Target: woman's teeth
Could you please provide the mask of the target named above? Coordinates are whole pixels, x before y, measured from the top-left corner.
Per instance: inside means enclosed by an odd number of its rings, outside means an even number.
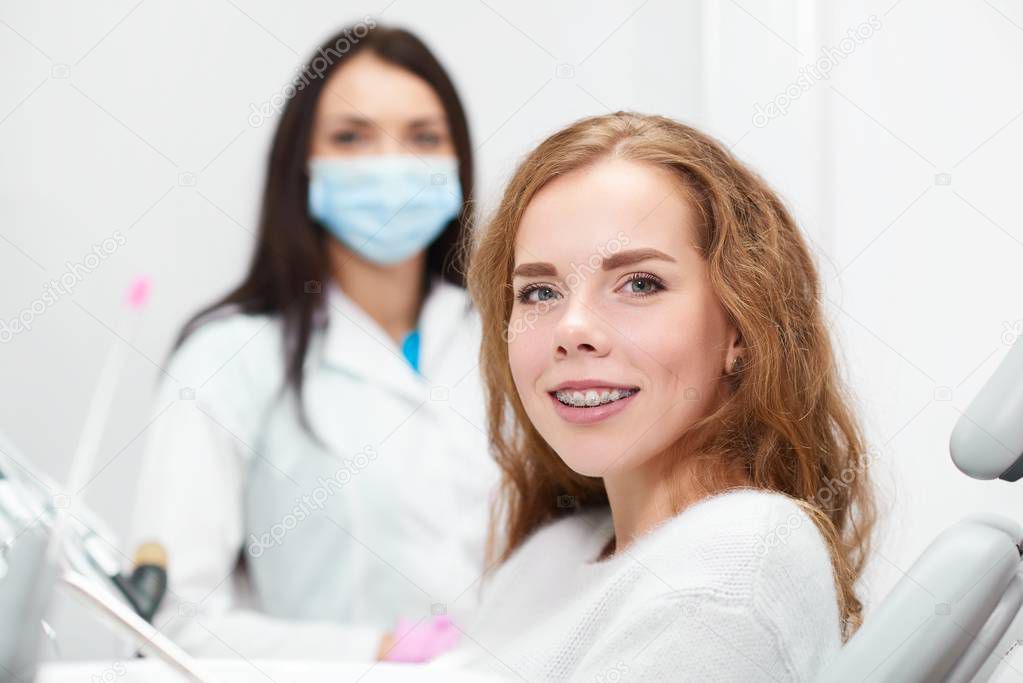
[[[563,404],[574,407],[593,407],[613,402],[627,397],[636,392],[628,389],[596,390],[592,389],[584,391],[558,391],[554,392],[556,398]]]

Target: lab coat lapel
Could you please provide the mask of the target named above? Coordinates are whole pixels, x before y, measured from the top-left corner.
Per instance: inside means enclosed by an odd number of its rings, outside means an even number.
[[[324,338],[324,361],[329,365],[369,382],[388,388],[415,403],[419,403],[429,398],[429,387],[411,368],[398,346],[374,320],[342,292],[334,282],[328,286],[327,299],[327,312],[328,324]]]
[[[430,382],[437,383],[449,378],[435,376],[442,365],[451,366],[450,362],[445,365],[443,357],[445,353],[459,353],[462,348],[476,339],[468,325],[472,323],[470,301],[464,289],[437,277],[428,297],[424,303],[419,322],[421,341],[420,367],[423,374]],[[475,364],[478,353],[478,344],[473,344],[473,352],[469,362],[469,367]]]

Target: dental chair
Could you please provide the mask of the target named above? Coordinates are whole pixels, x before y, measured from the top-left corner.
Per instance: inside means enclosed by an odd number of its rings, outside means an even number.
[[[1023,622],[1019,617],[1023,599],[1023,579],[1020,572],[1023,549],[1023,526],[1015,520],[995,514],[971,514],[937,536],[829,665],[820,680],[827,683],[852,682],[980,682],[989,680],[1000,662],[1021,643],[1016,639]],[[956,423],[949,446],[954,464],[965,474],[976,479],[998,479],[1013,482],[1023,477],[1023,336],[1019,336],[995,372]]]

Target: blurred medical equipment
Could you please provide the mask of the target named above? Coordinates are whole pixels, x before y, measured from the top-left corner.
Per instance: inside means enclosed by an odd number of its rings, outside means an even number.
[[[112,532],[86,509],[77,508],[69,515],[58,562],[47,561],[47,547],[56,532],[57,501],[61,501],[58,485],[40,472],[33,472],[24,465],[27,461],[10,440],[0,433],[0,664],[16,675],[30,680],[43,634],[55,637],[42,620],[52,593],[58,581],[68,590],[126,629],[141,644],[153,638],[156,631],[146,623],[155,611],[166,586],[166,561],[159,546],[152,544],[138,548],[132,574],[122,573],[121,563],[107,539],[113,537]],[[188,660],[187,656],[157,633],[152,646],[161,647]]]
[[[829,665],[821,681],[921,682],[925,681],[978,682],[988,681],[1002,659],[1019,645],[1020,609],[1023,604],[1023,578],[1020,573],[1020,559],[1023,552],[1023,527],[1017,521],[995,514],[974,514],[944,531],[929,545],[885,599]],[[978,479],[1000,479],[1013,482],[1023,477],[1023,336],[1019,336],[994,373],[961,416],[952,433],[950,447],[953,462],[963,473]]]
[[[194,680],[211,681],[183,651],[139,616],[152,617],[166,586],[165,561],[153,548],[142,548],[145,565],[137,567],[129,577],[121,574],[121,564],[102,537],[113,537],[95,518],[77,505],[72,513],[70,496],[79,493],[87,482],[107,419],[123,361],[123,346],[117,343],[109,351],[90,402],[79,441],[71,463],[71,473],[66,487],[61,487],[41,473],[31,471],[14,445],[0,433],[0,667],[17,678],[31,679],[35,677],[42,633],[56,641],[55,635],[43,619],[55,586],[58,582],[108,620],[127,630],[142,648],[151,651]],[[149,280],[140,277],[132,283],[125,301],[131,313],[122,323],[122,339],[137,325],[137,316],[148,298]]]
[[[150,620],[166,588],[166,560],[161,547],[156,544],[146,544],[137,550],[131,575],[121,572],[122,563],[107,540],[115,535],[87,509],[77,509],[69,518],[62,551],[70,566],[78,572],[110,583],[141,617]],[[19,531],[54,532],[55,524],[60,487],[43,473],[32,471],[25,465],[27,461],[9,438],[0,432],[0,534],[0,547],[9,548],[13,527],[19,527]],[[0,554],[0,580],[4,576],[6,563]]]

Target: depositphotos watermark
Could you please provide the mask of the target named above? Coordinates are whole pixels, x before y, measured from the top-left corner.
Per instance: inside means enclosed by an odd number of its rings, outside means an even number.
[[[78,262],[65,261],[65,271],[58,279],[54,279],[44,284],[42,294],[26,306],[13,318],[9,320],[0,319],[0,344],[7,344],[18,334],[31,330],[36,319],[63,297],[72,294],[75,286],[100,266],[102,262],[127,243],[127,238],[119,231],[115,231],[111,236],[92,246],[92,252],[87,254]]]
[[[92,683],[112,683],[116,681],[127,674],[127,667],[123,661],[118,660],[111,663],[101,671],[90,676],[89,680]]]
[[[260,127],[269,119],[281,112],[290,98],[316,80],[322,78],[334,63],[349,51],[377,25],[373,17],[365,16],[360,22],[345,30],[332,46],[320,48],[317,55],[308,64],[297,70],[292,80],[275,93],[267,100],[259,104],[250,103],[249,125],[254,128]]]
[[[1010,346],[1014,344],[1019,337],[1023,336],[1023,319],[1019,320],[1013,321],[1003,321],[1003,331],[1001,337],[1001,341],[1006,345]]]
[[[623,661],[619,661],[593,677],[594,683],[620,683],[626,680],[630,669],[629,665]]]
[[[351,481],[355,475],[364,470],[379,456],[373,446],[367,446],[353,457],[345,460],[332,476],[325,479],[321,476],[317,478],[318,485],[307,494],[295,499],[295,506],[277,522],[261,535],[251,534],[247,551],[253,558],[258,558],[268,549],[282,544],[288,533],[318,510],[322,510],[329,499]]]
[[[878,462],[883,454],[878,447],[870,447],[866,452],[857,454],[835,477],[825,479],[810,503],[822,509],[831,509],[842,502],[840,495],[844,493],[861,477]],[[775,546],[787,544],[793,531],[801,527],[805,513],[794,513],[763,536],[758,536],[755,543],[756,553],[762,556]]]
[[[797,78],[765,105],[757,103],[752,117],[752,124],[758,128],[766,127],[772,120],[785,115],[794,101],[810,90],[817,82],[830,78],[831,71],[836,67],[882,27],[881,20],[875,15],[871,15],[868,19],[854,28],[848,29],[846,37],[838,41],[837,46],[826,46],[821,49],[821,56],[814,61],[801,67]]]

